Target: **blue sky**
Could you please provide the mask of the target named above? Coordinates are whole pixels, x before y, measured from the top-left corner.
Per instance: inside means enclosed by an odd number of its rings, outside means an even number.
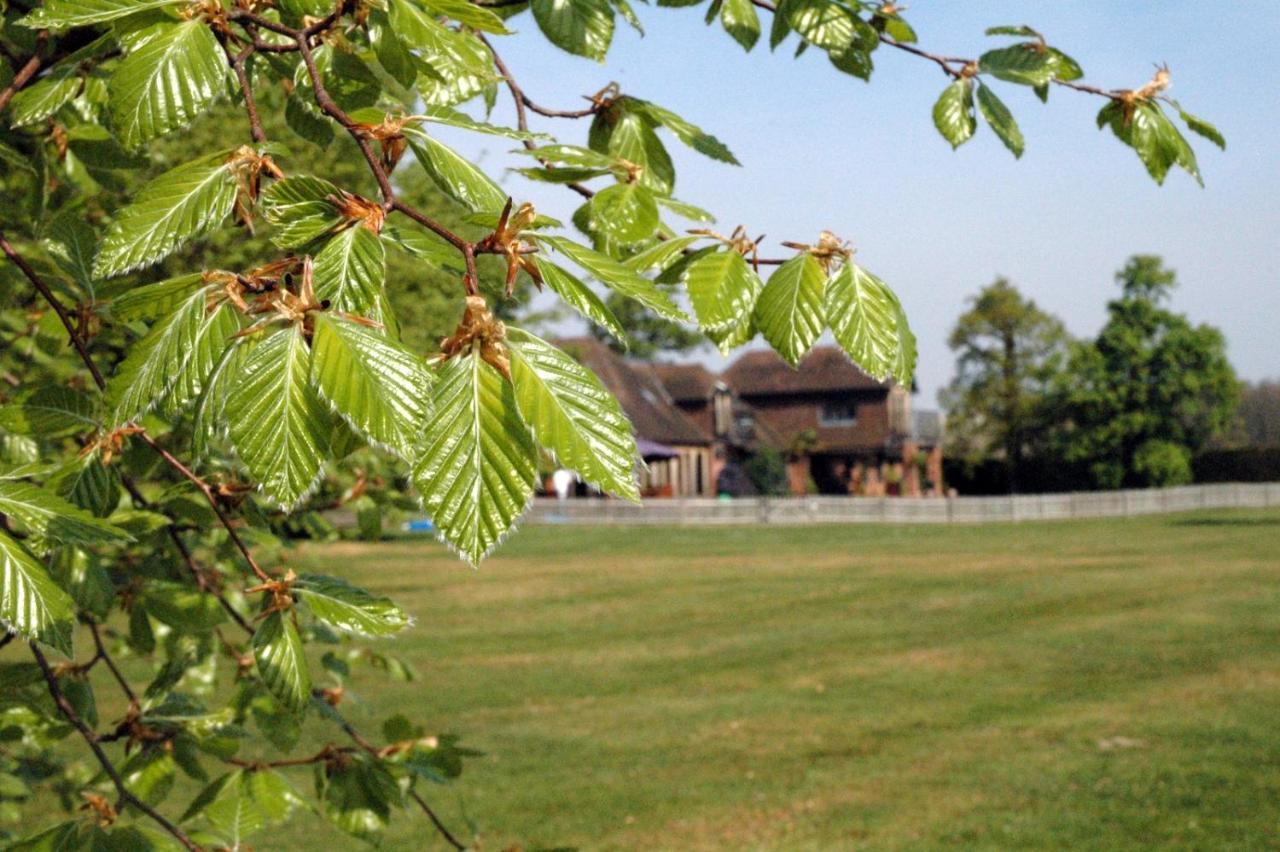
[[[1131,253],[1159,253],[1178,271],[1181,284],[1173,307],[1225,331],[1232,361],[1243,378],[1280,377],[1276,343],[1280,304],[1275,261],[1280,222],[1280,104],[1267,62],[1280,35],[1280,2],[1035,2],[915,0],[907,13],[925,49],[973,57],[997,42],[981,35],[987,25],[1028,23],[1083,64],[1087,81],[1106,87],[1135,87],[1149,79],[1155,62],[1168,62],[1173,74],[1172,96],[1222,129],[1229,143],[1226,153],[1193,136],[1207,188],[1178,171],[1157,188],[1133,153],[1093,125],[1101,99],[1055,88],[1046,107],[1021,87],[997,84],[1028,139],[1025,156],[1016,162],[986,127],[955,153],[933,129],[929,109],[946,82],[936,65],[889,49],[876,52],[877,69],[869,85],[838,72],[816,50],[793,60],[794,38],[772,55],[763,42],[747,55],[719,29],[702,25],[705,4],[688,10],[637,6],[647,35],[620,26],[606,66],[565,54],[541,38],[527,13],[510,24],[532,37],[494,40],[529,96],[548,107],[579,108],[582,96],[616,79],[624,91],[663,104],[718,136],[734,150],[743,168],[715,163],[670,140],[677,168],[677,196],[715,212],[724,231],[739,223],[768,236],[772,255],[778,238],[809,242],[825,227],[852,241],[860,261],[899,292],[920,340],[919,405],[932,407],[955,362],[944,340],[967,298],[998,275],[1005,275],[1081,337],[1096,332],[1115,289],[1113,275]],[[510,192],[567,221],[577,197],[558,187],[508,178]],[[489,168],[525,163],[491,139],[450,137]],[[536,128],[582,144],[586,123],[533,117]],[[513,121],[505,90],[494,120]],[[712,350],[702,360],[722,363]]]

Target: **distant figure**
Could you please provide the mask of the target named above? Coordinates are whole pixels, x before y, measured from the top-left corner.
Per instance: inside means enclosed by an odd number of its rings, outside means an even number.
[[[552,476],[552,481],[554,489],[559,500],[566,500],[577,476],[572,471],[565,469],[557,469]]]

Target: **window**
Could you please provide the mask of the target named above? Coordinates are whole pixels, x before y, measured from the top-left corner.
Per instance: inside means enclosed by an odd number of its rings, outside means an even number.
[[[856,421],[856,405],[852,401],[844,400],[828,400],[821,403],[819,423],[824,426],[852,426]]]

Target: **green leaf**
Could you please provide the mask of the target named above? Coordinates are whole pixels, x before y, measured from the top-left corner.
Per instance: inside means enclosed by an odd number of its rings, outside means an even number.
[[[150,160],[145,153],[126,151],[115,137],[104,126],[96,124],[83,124],[67,130],[68,149],[86,168],[111,172],[125,171],[144,168],[150,165]],[[68,217],[87,228],[82,215]]]
[[[215,327],[206,308],[206,291],[201,289],[189,294],[170,315],[156,322],[146,336],[132,346],[127,357],[108,384],[108,396],[113,408],[111,420],[113,428],[130,422],[159,405],[177,380],[185,362],[199,345],[202,337]]]
[[[410,620],[403,610],[388,598],[374,595],[337,578],[305,573],[296,579],[291,588],[298,600],[307,606],[317,619],[338,630],[371,638],[391,636],[399,632],[410,624]]]
[[[100,426],[95,411],[92,399],[82,392],[67,387],[50,385],[41,387],[17,401],[0,407],[0,429],[28,436],[52,437],[71,432],[96,431]]]
[[[317,776],[320,788],[321,810],[340,830],[374,844],[378,842],[390,819],[390,803],[400,801],[400,789],[394,777],[379,763],[363,755],[358,755],[350,762],[332,772]]]
[[[436,267],[462,274],[466,271],[462,258],[457,250],[438,236],[416,224],[402,226],[394,225],[386,226],[381,235],[382,239],[412,256],[423,259]]]
[[[172,789],[176,776],[176,764],[172,755],[161,747],[137,752],[128,759],[120,768],[120,773],[129,791],[148,805],[155,806],[164,800]]]
[[[897,297],[880,279],[850,261],[827,284],[827,316],[836,341],[855,363],[873,378],[881,381],[892,375],[902,386],[911,387],[916,355],[915,338],[907,324],[905,314]]]
[[[715,223],[715,217],[709,212],[695,205],[669,197],[659,196],[655,199],[659,206],[668,209],[677,215],[690,220],[702,223]]]
[[[506,203],[507,195],[489,176],[448,147],[415,128],[405,127],[404,133],[417,158],[433,182],[445,193],[473,211],[490,212],[499,212]]]
[[[783,0],[777,13],[785,15],[790,27],[809,43],[824,50],[842,50],[851,44],[855,35],[853,15],[847,8],[830,0]]]
[[[75,604],[69,595],[54,582],[45,568],[4,532],[0,532],[0,622],[8,629],[28,639],[37,640],[58,650],[70,658],[72,651],[72,634],[75,616]]]
[[[1110,126],[1116,137],[1133,148],[1158,184],[1162,184],[1170,168],[1175,165],[1182,167],[1203,185],[1194,153],[1185,139],[1154,101],[1147,100],[1135,103],[1127,114],[1124,105],[1117,101],[1111,101],[1099,112],[1098,123],[1100,127]]]
[[[1050,47],[1047,51],[1053,72],[1054,79],[1069,81],[1080,79],[1085,75],[1082,68],[1075,60],[1058,49]]]
[[[172,416],[179,413],[200,396],[228,346],[241,329],[239,314],[229,303],[223,302],[204,315],[185,355],[178,373],[165,398],[164,411]]]
[[[575,470],[585,479],[605,491],[639,503],[636,469],[638,453],[631,425],[617,401],[596,376],[562,351],[530,333],[516,329],[508,329],[508,341],[517,403],[537,442],[554,453],[559,463]]]
[[[305,88],[296,88],[285,97],[284,110],[285,124],[299,137],[324,149],[333,142],[335,135],[333,124],[314,103],[313,94]]]
[[[752,311],[755,296],[760,289],[758,277],[741,253],[733,249],[727,249],[702,256],[688,266],[683,277],[699,324],[706,330],[721,331],[738,325]]]
[[[611,42],[614,29],[614,12],[605,0],[532,0],[531,7],[536,22],[549,41],[567,52],[603,62]]]
[[[979,71],[1006,81],[1029,86],[1044,85],[1053,79],[1060,66],[1060,60],[1038,43],[1022,43],[986,52],[979,59]]]
[[[446,107],[435,106],[427,108],[415,117],[430,123],[443,125],[485,134],[520,140],[549,139],[549,135],[529,132],[478,121],[463,113]]]
[[[179,4],[182,0],[48,0],[37,7],[18,23],[30,28],[58,30],[114,20],[152,9]]]
[[[707,336],[716,346],[722,355],[727,355],[735,349],[744,345],[755,337],[758,332],[753,313],[749,313],[735,326],[723,331],[707,332]],[[759,291],[764,287],[757,275],[755,282],[757,288],[751,297],[753,302],[758,299]]]
[[[537,472],[537,454],[529,430],[519,415],[512,385],[495,369],[474,353],[450,359],[442,365],[433,393],[433,413],[426,427],[426,449],[413,471],[413,478],[441,538],[474,567],[498,544],[529,505]]]
[[[168,626],[185,634],[208,633],[226,621],[227,616],[216,598],[192,585],[150,579],[139,594],[139,601],[147,613]]]
[[[834,67],[843,72],[849,74],[865,81],[869,81],[874,68],[874,64],[870,54],[853,46],[844,50],[829,52],[829,59]]]
[[[259,624],[252,639],[253,652],[259,674],[265,686],[283,705],[296,714],[305,710],[310,700],[311,679],[302,641],[288,613],[276,611],[270,614]]]
[[[107,278],[149,265],[167,256],[190,240],[215,228],[231,213],[235,202],[237,186],[229,152],[224,152],[179,166],[159,176],[144,187],[132,203],[119,211],[99,249],[94,266],[94,277]]]
[[[510,34],[500,17],[492,11],[462,0],[422,0],[422,4],[436,14],[450,18],[472,29],[500,35]]]
[[[1040,33],[1034,29],[1026,25],[1000,25],[987,28],[983,33],[988,36],[1011,36],[1035,38],[1038,39],[1042,37]]]
[[[675,171],[669,154],[654,130],[654,125],[650,119],[628,109],[635,99],[623,98],[607,111],[597,114],[591,126],[589,139],[591,148],[639,167],[638,182],[658,194],[669,194],[674,187]]]
[[[320,392],[347,421],[364,436],[408,458],[419,441],[426,418],[431,375],[420,358],[379,331],[341,317],[321,315],[316,317],[312,346],[312,372]]]
[[[361,224],[352,224],[329,239],[314,257],[313,276],[314,290],[318,299],[329,302],[333,309],[362,315],[372,307],[383,287],[385,276],[385,251],[377,234]]]
[[[541,275],[545,285],[581,314],[610,333],[615,339],[624,344],[626,340],[625,332],[614,314],[600,297],[579,279],[561,267],[542,257],[534,255],[533,260]]]
[[[100,517],[108,516],[113,512],[119,501],[121,491],[119,477],[114,469],[103,465],[99,453],[95,451],[70,460],[58,471],[50,482],[60,496]]]
[[[237,375],[246,354],[253,344],[234,341],[225,350],[207,378],[194,410],[191,428],[192,446],[193,452],[198,459],[209,455],[209,442],[224,435],[223,416],[230,379]]]
[[[980,85],[977,92],[977,100],[978,106],[988,124],[1006,147],[1014,154],[1015,158],[1020,158],[1024,150],[1024,138],[1013,116],[1006,106],[987,85]]]
[[[343,223],[343,216],[333,200],[341,198],[341,190],[329,181],[305,175],[299,175],[272,182],[260,196],[264,218],[274,226],[272,241],[283,249],[302,246],[338,229]]]
[[[696,235],[688,235],[657,241],[651,246],[624,260],[624,265],[638,272],[645,272],[652,269],[664,270],[683,255],[684,251],[703,237]]]
[[[349,113],[376,105],[382,93],[382,84],[374,72],[357,53],[322,43],[314,52],[315,65],[327,92],[338,106]],[[314,102],[315,98],[310,72],[301,63],[295,70],[295,84],[302,92],[305,99]]]
[[[637,183],[617,183],[598,192],[588,202],[588,212],[592,230],[600,232],[624,245],[641,242],[651,237],[659,225],[659,218],[657,204],[652,193]]]
[[[432,74],[421,73],[416,84],[426,104],[434,106],[447,106],[468,100],[481,92],[495,81],[490,52],[477,38],[469,34],[448,29],[408,0],[389,0],[389,15],[393,29],[406,46],[418,50],[429,65]]]
[[[933,108],[933,118],[935,126],[941,134],[955,149],[972,137],[976,127],[976,118],[974,113],[973,83],[968,79],[959,79],[948,85],[936,102]]]
[[[565,238],[538,234],[533,236],[535,240],[563,254],[607,287],[620,294],[633,299],[664,317],[685,322],[689,317],[675,305],[668,295],[651,281],[639,275],[636,271],[605,255],[587,248]]]
[[[916,43],[918,39],[914,30],[907,21],[896,15],[881,15],[876,15],[883,23],[885,33],[899,43],[908,44]]]
[[[132,322],[138,320],[153,320],[173,313],[198,289],[202,290],[208,285],[202,273],[194,273],[131,289],[113,298],[110,303],[112,318],[122,322]]]
[[[758,41],[761,31],[758,14],[750,0],[724,0],[720,10],[720,20],[725,31],[747,51],[751,50]]]
[[[604,173],[616,167],[616,159],[604,153],[578,146],[559,144],[553,144],[530,149],[522,148],[516,149],[512,153],[525,155],[559,165],[575,167]]]
[[[283,822],[301,801],[297,794],[280,774],[270,769],[238,769],[219,778],[203,790],[192,803],[184,817],[184,821],[202,813],[213,829],[234,848],[246,848],[245,840],[270,825]]]
[[[0,480],[0,513],[16,520],[30,533],[45,541],[80,545],[106,542],[132,541],[128,533],[68,502],[54,493],[25,482]]]
[[[769,42],[771,50],[776,50],[786,39],[789,35],[791,31],[786,15],[774,13],[772,19]]]
[[[409,89],[413,88],[420,72],[421,61],[409,52],[408,48],[393,27],[386,12],[380,9],[372,9],[368,21],[369,38],[378,61],[386,73],[402,86]]]
[[[152,139],[188,124],[204,112],[207,106],[227,91],[228,71],[226,58],[209,26],[200,17],[188,21],[156,24],[141,35],[145,40],[117,65],[109,83],[109,109],[113,125],[125,147],[135,148]]]
[[[16,93],[10,102],[11,126],[16,128],[39,123],[51,117],[63,106],[75,97],[81,86],[81,80],[76,66],[61,63],[49,74]]]
[[[95,294],[95,284],[91,270],[96,241],[96,234],[79,209],[67,209],[54,218],[45,231],[41,244],[60,269],[68,275],[91,296]]]
[[[1191,131],[1207,139],[1224,151],[1226,148],[1225,138],[1217,128],[1212,124],[1187,112],[1176,101],[1172,103],[1178,111],[1180,117]]]
[[[319,482],[333,426],[326,407],[310,383],[311,354],[297,325],[257,339],[245,356],[235,380],[227,391],[224,409],[230,439],[242,461],[267,495],[286,510],[292,510]]]
[[[754,313],[756,326],[779,355],[793,367],[797,365],[821,334],[824,326],[823,296],[826,277],[821,266],[813,256],[806,252],[789,259],[778,267],[768,279],[755,304]]]
[[[634,98],[626,98],[627,110],[638,113],[654,123],[665,127],[684,143],[696,151],[710,158],[733,165],[740,165],[730,150],[720,140],[671,111],[654,103]]]

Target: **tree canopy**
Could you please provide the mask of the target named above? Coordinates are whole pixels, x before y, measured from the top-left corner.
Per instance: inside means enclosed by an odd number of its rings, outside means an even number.
[[[1060,428],[1057,437],[1064,459],[1085,466],[1096,487],[1115,488],[1127,485],[1168,485],[1190,480],[1189,457],[1231,424],[1240,388],[1226,355],[1223,334],[1209,325],[1196,325],[1164,306],[1176,284],[1175,274],[1154,255],[1133,256],[1116,276],[1123,294],[1108,304],[1108,319],[1096,339],[1074,345],[1065,371],[1058,375],[1054,396]]]
[[[596,377],[548,341],[503,320],[525,287],[540,286],[622,343],[628,335],[609,298],[697,328],[724,352],[760,337],[794,365],[826,330],[867,374],[911,384],[916,344],[898,296],[836,234],[790,235],[771,251],[740,229],[714,232],[712,215],[678,197],[672,144],[733,165],[731,148],[687,118],[584,71],[585,108],[542,106],[501,56],[514,30],[592,60],[605,60],[618,22],[641,26],[627,0],[40,0],[1,4],[0,120],[0,247],[7,260],[0,289],[0,641],[24,655],[0,664],[11,749],[0,755],[4,801],[20,808],[38,788],[64,792],[67,816],[17,842],[15,848],[242,848],[305,801],[290,778],[313,773],[312,810],[352,836],[375,843],[395,813],[417,809],[452,847],[464,848],[428,802],[432,787],[456,777],[468,752],[456,739],[396,714],[371,733],[352,723],[343,705],[358,667],[411,678],[406,664],[364,639],[394,636],[412,620],[394,602],[333,578],[289,569],[286,536],[324,529],[323,509],[353,505],[366,532],[378,529],[366,497],[390,476],[396,493],[412,484],[443,540],[474,565],[501,543],[528,505],[548,456],[622,499],[638,498],[636,440],[618,404]],[[1199,179],[1195,153],[1169,116],[1221,147],[1218,131],[1167,97],[1168,70],[1132,89],[1086,84],[1081,65],[1028,26],[989,28],[995,46],[973,59],[932,52],[894,4],[821,0],[711,0],[706,18],[748,51],[768,27],[770,47],[826,53],[836,71],[866,80],[888,53],[933,64],[945,78],[933,123],[952,147],[967,143],[982,120],[1016,157],[1027,143],[996,89],[1027,85],[1046,101],[1054,89],[1100,99],[1098,125],[1132,148],[1157,182],[1176,166]],[[584,200],[568,225],[546,218],[436,136],[439,127],[486,135],[516,145],[527,178],[564,187]],[[515,127],[486,120],[498,96],[512,99]],[[564,118],[587,123],[569,142],[546,132]],[[452,282],[453,298],[422,304],[429,282]],[[1182,436],[1197,435],[1194,412],[1177,411]],[[203,787],[180,803],[180,772]],[[59,745],[78,738],[87,766]]]
[[[1048,423],[1048,389],[1064,367],[1069,338],[1062,322],[1025,298],[1009,280],[1000,277],[972,298],[970,308],[957,321],[948,343],[957,356],[957,374],[941,397],[948,414],[947,425],[950,450],[968,458],[998,456],[1006,463],[1012,490],[1019,490],[1022,460],[1043,447]]]

